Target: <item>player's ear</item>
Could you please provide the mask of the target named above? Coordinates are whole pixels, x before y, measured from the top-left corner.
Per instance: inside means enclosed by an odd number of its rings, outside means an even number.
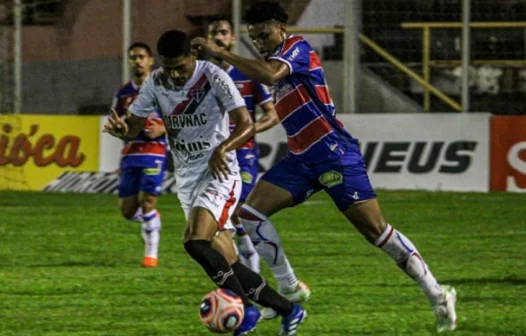
[[[190,52],[190,56],[194,57],[192,58],[197,58],[198,54],[198,50],[194,48],[192,48]]]

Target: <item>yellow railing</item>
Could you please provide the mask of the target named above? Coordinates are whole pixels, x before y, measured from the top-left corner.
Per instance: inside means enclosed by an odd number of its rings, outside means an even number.
[[[430,78],[430,67],[437,65],[457,65],[461,64],[461,60],[430,60],[430,52],[431,30],[434,29],[462,29],[462,23],[458,22],[410,22],[408,23],[402,23],[401,27],[405,29],[422,29],[422,71],[424,80],[429,84]],[[470,22],[470,28],[475,29],[493,29],[526,28],[526,22]],[[509,66],[526,66],[526,60],[471,60],[470,64],[489,64]],[[423,102],[424,111],[430,111],[430,93],[433,93],[426,87],[425,87]]]
[[[460,112],[463,108],[455,101],[442,92],[434,86],[430,84],[429,77],[423,77],[405,65],[395,57],[372,40],[362,34],[360,34],[359,38],[361,42],[370,48],[388,62],[424,87],[425,92],[431,93],[455,110]],[[344,28],[300,28],[290,27],[286,30],[292,34],[296,33],[307,34],[344,34]],[[247,33],[247,29],[241,29],[240,33]]]

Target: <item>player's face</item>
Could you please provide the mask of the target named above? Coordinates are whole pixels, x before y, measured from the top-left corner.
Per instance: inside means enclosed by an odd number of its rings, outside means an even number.
[[[232,28],[227,21],[217,21],[212,24],[212,28],[210,32],[210,38],[218,45],[224,47],[228,50],[232,49],[232,45],[236,39],[232,32]]]
[[[258,51],[264,56],[268,56],[275,52],[281,43],[285,40],[286,36],[285,26],[284,24],[272,21],[268,21],[270,22],[266,22],[248,26],[249,35]]]
[[[166,73],[172,80],[176,86],[183,86],[191,77],[195,69],[195,55],[184,55],[179,57],[171,58],[167,58],[163,56],[160,57],[161,65]]]
[[[153,57],[151,57],[145,49],[141,48],[133,48],[129,53],[129,64],[132,69],[134,76],[142,76],[149,73],[153,64]]]

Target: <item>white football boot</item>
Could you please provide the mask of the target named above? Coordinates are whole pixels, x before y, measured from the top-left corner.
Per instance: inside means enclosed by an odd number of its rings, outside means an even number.
[[[451,331],[455,330],[457,323],[457,317],[455,308],[456,300],[456,291],[453,287],[447,286],[442,286],[443,292],[441,297],[433,307],[437,322],[437,328],[438,332]]]
[[[295,289],[291,291],[285,291],[280,289],[280,294],[287,299],[295,303],[299,303],[308,301],[311,293],[310,289],[304,282],[300,281]],[[265,307],[261,310],[262,318],[268,320],[276,318],[279,314],[271,308]]]

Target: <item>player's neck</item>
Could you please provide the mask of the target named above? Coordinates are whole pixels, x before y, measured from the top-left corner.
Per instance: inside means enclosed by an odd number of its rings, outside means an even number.
[[[148,73],[147,73],[140,76],[134,76],[133,75],[132,80],[135,85],[140,87],[148,76],[150,74]]]

